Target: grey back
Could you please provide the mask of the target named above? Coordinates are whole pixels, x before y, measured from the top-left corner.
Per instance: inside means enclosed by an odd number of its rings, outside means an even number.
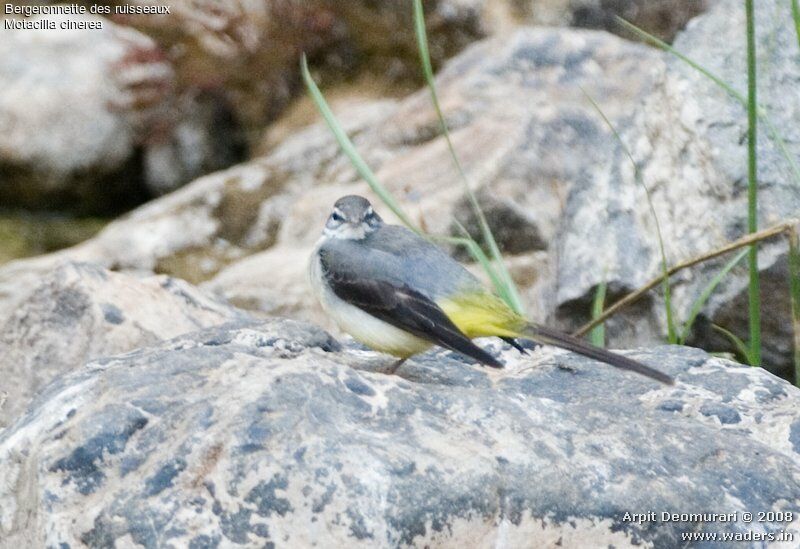
[[[346,276],[361,276],[365,278],[385,281],[397,286],[409,286],[434,301],[457,292],[478,291],[482,288],[481,283],[461,265],[437,246],[406,228],[394,225],[383,225],[378,229],[370,233],[362,240],[328,239],[320,248],[331,271]]]

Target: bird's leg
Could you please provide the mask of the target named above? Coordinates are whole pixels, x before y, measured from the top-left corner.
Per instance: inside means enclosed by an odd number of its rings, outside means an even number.
[[[501,339],[510,345],[522,354],[529,354],[527,349],[520,344],[515,338],[505,337],[501,337]],[[533,340],[528,339],[527,341],[533,344],[532,350],[535,350],[542,346],[541,344]]]
[[[393,363],[387,371],[386,373],[389,375],[394,375],[395,373],[398,369],[407,359],[408,358],[402,358]]]

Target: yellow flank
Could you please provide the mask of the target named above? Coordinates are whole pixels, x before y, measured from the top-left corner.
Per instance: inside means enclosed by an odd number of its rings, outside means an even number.
[[[500,298],[487,292],[480,292],[453,296],[439,300],[437,303],[456,326],[470,338],[490,336],[507,337],[519,337],[527,322],[506,305]]]

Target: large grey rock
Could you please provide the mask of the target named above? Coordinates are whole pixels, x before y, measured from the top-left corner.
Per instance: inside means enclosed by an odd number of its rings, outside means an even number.
[[[245,317],[244,313],[210,298],[184,281],[161,275],[139,279],[123,274],[110,272],[91,264],[67,263],[49,274],[29,297],[15,309],[8,320],[0,326],[0,394],[5,394],[5,404],[0,406],[0,430],[26,408],[37,391],[58,376],[70,372],[93,358],[121,353],[198,329]]]
[[[244,546],[441,547],[552,546],[579,547],[680,546],[682,532],[800,533],[800,446],[798,442],[800,391],[762,370],[730,363],[689,348],[662,347],[632,355],[678,377],[678,385],[669,388],[567,353],[544,349],[526,357],[493,344],[507,364],[505,371],[486,370],[445,352],[431,352],[408,362],[395,377],[378,372],[390,362],[386,357],[339,346],[322,330],[297,322],[273,319],[261,323],[245,322],[189,334],[123,355],[96,360],[45,388],[26,415],[0,436],[0,536],[8,546]],[[660,520],[660,512],[702,511],[725,513],[784,511],[794,514],[788,522]],[[624,514],[650,511],[658,511],[658,520],[627,521]]]
[[[0,46],[0,170],[3,176],[0,186],[0,202],[32,206],[57,205],[62,202],[92,199],[98,185],[106,186],[101,191],[111,196],[121,197],[134,188],[133,183],[120,176],[133,155],[135,122],[113,108],[123,95],[124,85],[114,79],[112,68],[136,52],[148,53],[134,67],[144,74],[143,82],[152,79],[169,84],[172,78],[171,68],[154,54],[155,44],[143,34],[105,22],[103,30],[3,30]],[[64,16],[53,21],[99,21],[94,17]]]
[[[525,29],[508,38],[497,38],[471,48],[448,65],[439,79],[439,88],[461,159],[475,187],[495,184],[491,191],[496,197],[491,219],[505,249],[535,253],[557,233],[561,208],[574,179],[589,165],[609,159],[602,146],[610,146],[609,133],[577,86],[589,89],[615,121],[652,86],[650,75],[637,69],[661,59],[655,52],[598,32]],[[206,280],[246,256],[266,250],[262,273],[269,270],[274,261],[305,261],[302,253],[283,255],[270,249],[310,252],[332,203],[341,195],[357,191],[373,197],[346,160],[324,124],[316,124],[285,139],[263,159],[204,178],[113,223],[94,240],[61,254],[119,269],[140,269],[168,272],[195,282]],[[384,101],[352,106],[338,113],[363,155],[387,187],[403,201],[413,216],[434,233],[448,233],[453,215],[463,217],[463,191],[444,142],[438,135],[438,124],[425,89],[401,102]],[[13,300],[24,294],[32,274],[49,269],[53,259],[41,258],[9,264],[0,271],[0,295]],[[292,273],[289,279],[264,281],[262,297],[247,291],[250,303],[270,303],[274,286],[303,283],[295,274],[304,269],[303,264],[277,271]],[[240,288],[225,283],[242,278],[226,276],[211,284],[225,296],[241,296]],[[531,289],[529,298],[534,316],[546,316],[549,306],[539,298],[539,289]],[[509,216],[514,218],[518,231],[501,230]],[[538,274],[525,274],[525,280],[552,280]],[[545,260],[538,271],[545,273],[551,268]],[[314,309],[303,307],[311,319]],[[576,157],[587,163],[575,164]]]
[[[305,52],[323,80],[330,83],[352,78],[354,74],[366,75],[364,89],[382,89],[391,96],[421,83],[417,48],[413,31],[413,12],[407,0],[369,1],[310,0],[304,1],[266,0],[222,4],[213,0],[199,0],[189,4],[175,3],[169,17],[153,14],[116,16],[115,21],[135,28],[152,37],[171,56],[182,91],[210,90],[219,102],[230,107],[251,144],[261,136],[264,124],[271,121],[301,91],[296,69],[301,52]],[[436,67],[474,41],[489,35],[507,35],[520,25],[574,25],[620,32],[613,16],[620,15],[669,40],[693,16],[703,11],[710,0],[425,0],[424,7],[432,61]],[[134,4],[148,4],[143,0],[135,0]]]
[[[717,0],[562,0],[538,2],[534,0],[534,6],[539,3],[567,6],[571,24],[579,27],[604,29],[621,35],[627,38],[632,38],[617,21],[618,16],[658,37],[669,42],[694,17],[708,9]]]
[[[376,86],[388,90],[408,90],[410,83],[418,84],[420,77],[413,27],[413,12],[408,2],[395,0],[376,2],[365,0],[338,1],[334,0],[265,0],[221,3],[215,0],[200,0],[190,3],[175,3],[168,18],[158,14],[123,15],[115,18],[119,23],[131,26],[152,37],[164,51],[170,52],[178,78],[179,93],[195,94],[200,90],[211,93],[218,103],[230,108],[248,144],[253,145],[260,140],[265,126],[281,113],[291,100],[303,92],[297,69],[301,56],[304,52],[326,81],[350,79],[359,74],[369,74],[367,87]],[[482,16],[485,0],[431,0],[424,3],[432,57],[437,65],[486,33],[487,27]],[[134,0],[133,4],[148,5],[147,0]]]
[[[51,30],[45,29],[0,30],[0,201],[5,205],[58,210],[71,209],[86,212],[116,212],[138,204],[148,196],[163,194],[212,169],[218,169],[237,161],[224,118],[216,115],[200,93],[191,98],[176,96],[176,77],[164,51],[149,37],[133,29],[91,16],[46,16],[53,24],[99,22],[102,29]]]
[[[717,230],[732,237],[738,235],[746,224],[747,152],[747,117],[744,107],[699,74],[676,60],[670,60],[670,68],[685,77],[695,91],[692,95],[696,102],[695,122],[708,144],[707,152],[729,188],[726,194],[732,198],[720,204],[722,222]],[[789,155],[800,166],[800,97],[796,92],[800,87],[800,59],[797,52],[797,34],[783,2],[772,0],[759,3],[756,15],[756,30],[758,74],[758,99],[772,123],[783,138]],[[710,70],[744,96],[747,90],[745,41],[742,30],[746,25],[743,4],[734,1],[724,0],[706,15],[697,18],[676,40],[675,47]],[[769,335],[764,347],[765,361],[790,372],[793,341],[789,293],[787,241],[781,239],[761,247],[762,315],[765,329]],[[759,125],[758,150],[759,226],[763,228],[791,218],[797,219],[800,211],[800,183],[762,120]],[[740,275],[728,281],[723,291],[714,296],[704,316],[710,322],[729,327],[742,338],[746,337],[747,278]],[[702,330],[694,339],[694,343],[714,348],[730,348],[731,344],[713,330]]]
[[[336,195],[323,188],[312,191],[319,181],[317,170],[333,163],[344,180],[352,183],[355,177],[345,159],[338,156],[338,148],[325,127],[316,125],[284,140],[282,146],[268,157],[204,177],[169,195],[153,201],[110,224],[97,237],[70,249],[2,265],[0,271],[0,322],[39,285],[41,278],[64,260],[92,262],[112,270],[123,271],[168,273],[193,282],[206,281],[227,265],[275,245],[281,230],[300,231],[309,241],[317,228],[309,225],[309,214],[322,220]],[[346,118],[345,127],[351,132],[361,132],[378,123],[395,105],[390,100],[369,104]],[[297,211],[291,223],[286,223],[284,217]],[[336,192],[347,192],[353,185],[343,186]],[[326,198],[309,199],[317,193]],[[302,286],[304,278],[292,280]]]
[[[667,257],[670,264],[713,250],[743,235],[747,225],[747,116],[744,108],[710,81],[672,56],[650,68],[657,85],[619,130],[640,170],[643,183],[649,188],[664,238]],[[558,299],[560,318],[574,322],[576,307],[588,314],[587,303],[604,276],[617,288],[633,289],[658,273],[659,252],[647,199],[621,146],[611,153],[612,162],[603,164],[576,183],[562,220],[570,229],[559,234],[556,245],[559,250]],[[800,85],[800,66],[797,62],[795,31],[782,3],[771,1],[760,3],[757,15],[760,99],[776,127],[784,137],[789,154],[800,159],[800,102],[795,91]],[[724,0],[695,21],[675,41],[676,48],[746,95],[744,8],[740,2]],[[769,367],[788,377],[792,369],[792,345],[786,241],[780,239],[761,245],[760,264],[764,286],[764,360]],[[794,218],[800,210],[800,188],[761,124],[759,142],[759,225],[763,228]],[[747,338],[747,271],[743,262],[721,285],[704,312],[693,342],[709,349],[733,350],[732,344],[710,329],[710,321]],[[639,309],[650,312],[648,322],[621,319],[611,330],[617,346],[654,338],[664,332],[663,302],[658,298]],[[729,258],[725,257],[678,276],[674,294],[678,320],[686,318],[690,304]]]

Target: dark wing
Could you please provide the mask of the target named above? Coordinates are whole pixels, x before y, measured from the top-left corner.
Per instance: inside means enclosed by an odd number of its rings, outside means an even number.
[[[388,281],[359,277],[349,270],[331,270],[325,254],[321,252],[320,257],[323,274],[335,295],[346,302],[389,324],[442,347],[465,355],[491,367],[502,368],[503,364],[476,345],[462,332],[453,323],[436,303],[419,292],[405,285],[399,285]]]

